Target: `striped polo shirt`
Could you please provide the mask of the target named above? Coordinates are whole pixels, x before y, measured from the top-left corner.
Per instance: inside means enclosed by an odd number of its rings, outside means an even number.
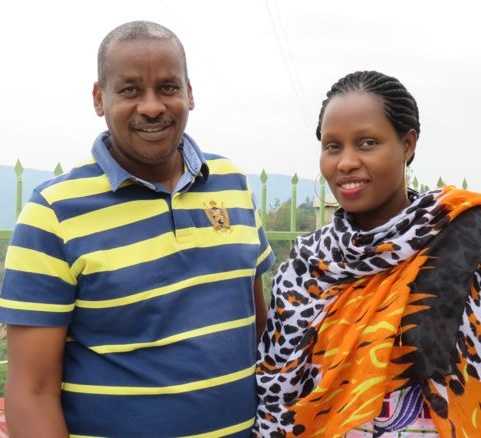
[[[37,187],[18,219],[6,257],[4,282],[0,300],[0,321],[9,324],[36,326],[70,326],[65,347],[62,401],[69,430],[73,437],[199,437],[220,436],[249,437],[256,410],[256,396],[254,374],[256,342],[253,288],[253,280],[271,267],[274,257],[262,228],[246,178],[232,162],[217,155],[203,154],[191,138],[185,134],[183,141],[185,172],[172,194],[160,185],[140,180],[129,174],[114,161],[108,151],[109,135],[106,131],[95,140],[90,161]]]

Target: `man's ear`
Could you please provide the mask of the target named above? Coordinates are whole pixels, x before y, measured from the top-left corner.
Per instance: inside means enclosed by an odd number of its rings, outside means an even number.
[[[195,108],[195,104],[193,96],[192,87],[190,81],[190,79],[187,84],[187,88],[189,103],[189,110],[193,110]]]
[[[92,91],[94,107],[97,115],[100,117],[104,116],[103,103],[102,91],[98,83],[99,82],[95,82],[93,87],[93,91]]]

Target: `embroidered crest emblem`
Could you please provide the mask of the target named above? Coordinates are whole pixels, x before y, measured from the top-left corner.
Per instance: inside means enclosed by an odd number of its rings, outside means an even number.
[[[223,203],[219,207],[217,201],[211,200],[208,205],[204,204],[205,206],[205,212],[209,220],[212,224],[215,231],[231,231],[230,221],[228,212]]]

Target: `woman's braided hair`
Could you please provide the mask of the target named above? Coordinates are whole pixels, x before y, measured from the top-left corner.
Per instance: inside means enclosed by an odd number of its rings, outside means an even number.
[[[419,137],[420,133],[419,111],[416,101],[406,88],[399,80],[395,78],[376,71],[359,71],[349,74],[337,81],[328,92],[325,99],[322,103],[318,124],[316,130],[316,138],[321,141],[321,125],[326,107],[333,97],[355,91],[361,91],[374,94],[380,97],[383,103],[386,116],[400,137],[407,133],[410,129],[414,129]],[[411,159],[407,164],[411,162],[414,156]]]

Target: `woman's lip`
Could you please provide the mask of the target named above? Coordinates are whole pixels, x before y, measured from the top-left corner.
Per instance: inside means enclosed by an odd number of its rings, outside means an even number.
[[[350,181],[348,182],[338,183],[338,186],[342,189],[350,190],[359,188],[365,185],[367,183],[364,181]]]
[[[347,182],[340,184],[338,184],[338,191],[342,196],[347,197],[352,197],[356,196],[360,193],[366,188],[367,184],[368,183],[364,181],[362,182],[357,181],[359,182]]]

